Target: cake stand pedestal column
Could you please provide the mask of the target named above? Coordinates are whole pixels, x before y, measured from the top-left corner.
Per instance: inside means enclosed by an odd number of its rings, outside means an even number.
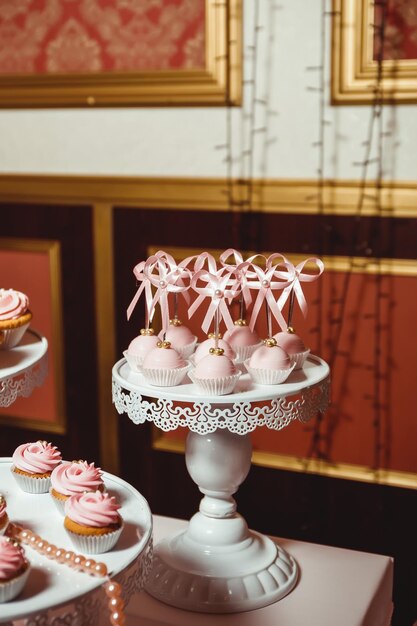
[[[204,495],[198,512],[191,519],[185,532],[160,542],[155,551],[153,568],[147,586],[147,591],[157,599],[179,608],[203,612],[231,612],[252,610],[267,605],[285,596],[296,585],[298,569],[294,559],[267,537],[249,530],[244,518],[236,512],[236,503],[232,496],[246,477],[250,469],[252,448],[249,435],[239,435],[218,428],[213,434],[201,435],[192,432],[188,434],[186,446],[186,462],[189,473]]]
[[[126,413],[136,425],[150,421],[166,432],[186,426],[189,430],[186,447],[186,464],[191,477],[204,495],[198,512],[191,519],[185,532],[163,541],[155,547],[153,567],[147,585],[147,591],[159,600],[182,609],[211,613],[231,613],[261,608],[278,600],[290,592],[297,582],[298,567],[293,558],[269,538],[249,529],[243,517],[237,513],[235,501],[232,496],[246,477],[250,468],[251,448],[249,433],[262,426],[279,431],[295,420],[306,422],[328,406],[330,382],[328,365],[320,358],[310,355],[302,370],[293,371],[285,384],[267,386],[255,385],[247,373],[241,376],[233,393],[226,396],[202,396],[191,382],[187,381],[176,387],[158,387],[149,385],[141,374],[132,371],[124,358],[118,361],[112,370],[112,386],[113,400],[119,413]]]

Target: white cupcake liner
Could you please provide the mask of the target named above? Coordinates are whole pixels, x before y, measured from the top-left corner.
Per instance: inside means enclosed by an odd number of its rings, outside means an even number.
[[[79,552],[90,554],[101,554],[110,551],[116,544],[123,530],[123,522],[121,527],[104,535],[79,535],[67,529],[65,529],[73,544]]]
[[[51,485],[51,481],[50,477],[46,477],[38,478],[27,475],[20,474],[14,471],[14,466],[12,466],[11,471],[19,486],[22,490],[28,493],[36,494],[47,493]]]
[[[199,390],[208,395],[226,395],[232,392],[241,374],[240,370],[232,375],[214,379],[196,378],[194,370],[189,371],[189,378],[195,383]]]
[[[263,341],[257,343],[249,346],[238,346],[233,348],[237,356],[236,359],[236,363],[244,363],[244,361],[250,358],[256,349],[263,345]]]
[[[147,382],[152,385],[157,386],[169,387],[172,386],[179,386],[190,368],[190,364],[188,362],[186,367],[169,369],[167,368],[143,368],[142,372]]]
[[[193,342],[182,347],[176,346],[172,344],[172,346],[180,355],[183,359],[187,359],[194,353],[198,338],[195,336]]]
[[[290,355],[291,360],[295,365],[294,369],[296,370],[302,368],[310,352],[309,348],[308,350]]]
[[[286,381],[293,370],[295,366],[295,363],[292,363],[291,367],[287,369],[280,369],[254,368],[249,366],[249,359],[244,364],[252,379],[255,383],[265,385],[271,385],[280,384]]]
[[[126,359],[130,368],[134,371],[140,373],[142,372],[142,365],[144,358],[143,356],[129,354],[127,350],[125,350],[124,352],[123,350],[123,355]]]
[[[8,350],[14,348],[21,340],[23,336],[30,324],[30,321],[25,324],[16,328],[6,329],[0,329],[0,350]]]
[[[2,516],[2,518],[0,521],[1,526],[0,527],[0,536],[4,535],[7,529],[9,523],[9,519],[7,513],[3,513],[5,517]]]
[[[22,574],[15,578],[9,581],[4,582],[0,582],[0,604],[11,600],[17,596],[22,591],[28,577],[30,569],[30,567],[28,564],[26,568]]]
[[[60,499],[53,495],[52,490],[52,485],[49,490],[50,495],[59,513],[65,516],[65,504],[67,499]]]

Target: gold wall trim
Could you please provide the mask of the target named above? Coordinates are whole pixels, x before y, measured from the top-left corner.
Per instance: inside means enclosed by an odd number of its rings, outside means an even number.
[[[123,207],[192,210],[229,211],[226,194],[228,186],[227,180],[220,178],[146,177],[59,175],[4,174],[0,176],[0,202],[29,202],[90,204],[101,202]],[[317,198],[317,181],[304,179],[282,180],[269,179],[264,181],[253,180],[253,209],[268,213],[319,214]],[[377,207],[374,199],[376,192],[375,183],[369,182],[366,186],[366,198],[360,214],[364,216],[397,217],[417,217],[417,182],[397,181],[383,183],[381,193],[381,211]],[[323,188],[324,215],[356,216],[360,190],[360,181],[326,181]],[[246,181],[232,181],[234,197],[244,199],[247,191]]]
[[[252,455],[252,463],[259,466],[289,471],[307,473],[333,478],[344,479],[396,487],[417,489],[417,474],[406,472],[379,469],[377,471],[365,466],[326,462],[313,459],[309,459],[266,452],[254,451]],[[165,437],[154,427],[152,448],[157,450],[184,454],[186,442]]]
[[[242,64],[242,0],[227,0],[223,2],[216,0],[205,0],[206,19],[205,24],[206,54],[205,65],[202,69],[130,72],[89,72],[85,74],[68,73],[62,74],[0,75],[0,107],[7,108],[64,107],[143,106],[207,105],[241,104]]]
[[[337,104],[371,104],[374,99],[373,90],[376,84],[377,76],[377,63],[373,57],[373,38],[374,30],[372,26],[374,21],[373,13],[375,4],[372,0],[333,0],[332,57],[332,76],[331,81],[332,103]],[[382,101],[388,103],[400,103],[415,104],[417,100],[417,59],[402,60],[386,60],[382,62]]]
[[[94,258],[95,300],[95,318],[98,364],[98,392],[100,435],[100,446],[101,462],[106,470],[118,475],[119,471],[119,452],[117,418],[112,402],[112,396],[110,380],[110,374],[116,359],[115,337],[114,286],[113,253],[113,213],[111,204],[101,203],[96,203],[93,208]]]
[[[54,357],[53,362],[49,357],[49,368],[54,370],[56,389],[56,409],[57,419],[53,423],[29,418],[20,418],[13,420],[13,427],[37,430],[65,435],[67,421],[65,400],[65,378],[63,342],[63,317],[62,296],[61,247],[59,241],[55,241],[40,239],[0,238],[0,249],[20,252],[44,252],[48,254],[50,278],[51,284],[52,326],[52,338],[54,349]],[[11,425],[10,416],[0,415],[0,424]]]

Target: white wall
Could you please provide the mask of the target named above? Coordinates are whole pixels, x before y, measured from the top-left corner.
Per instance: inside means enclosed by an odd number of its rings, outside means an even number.
[[[224,143],[226,135],[226,108],[140,108],[136,109],[26,110],[0,110],[0,172],[38,173],[188,176],[226,176],[225,152],[215,149],[215,145]],[[257,78],[257,94],[262,97],[269,92],[269,107],[279,111],[279,116],[270,116],[267,137],[272,140],[265,157],[265,134],[256,135],[253,175],[274,178],[315,178],[318,159],[317,149],[311,145],[318,135],[318,94],[307,90],[308,84],[313,85],[318,76],[306,70],[307,66],[319,64],[320,55],[320,32],[321,0],[275,0],[276,8],[271,10],[273,0],[260,0],[262,30],[259,34],[260,44]],[[364,157],[362,142],[366,138],[370,107],[356,106],[352,107],[328,107],[327,118],[333,122],[326,130],[326,177],[359,178],[360,172],[352,163]],[[385,177],[401,180],[417,180],[417,160],[414,155],[417,142],[417,106],[384,107],[385,124],[395,124],[395,149],[387,145],[387,164]],[[233,173],[248,173],[248,164],[239,163],[240,137],[247,143],[249,135],[247,130],[240,132],[242,110],[234,110],[233,153],[237,161]],[[252,41],[254,0],[245,0],[245,43]],[[272,66],[268,75],[266,44],[271,33],[275,39],[270,46]],[[327,29],[326,65],[329,66],[330,19]],[[257,125],[262,125],[263,105],[257,105]],[[245,72],[250,72],[251,55],[246,49]]]

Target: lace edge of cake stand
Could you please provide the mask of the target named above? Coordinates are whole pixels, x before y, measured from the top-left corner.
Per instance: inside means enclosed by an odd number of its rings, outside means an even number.
[[[4,379],[0,383],[0,407],[6,408],[15,402],[18,397],[29,397],[35,388],[42,385],[46,378],[48,370],[48,359],[46,353],[35,365],[21,373]]]

